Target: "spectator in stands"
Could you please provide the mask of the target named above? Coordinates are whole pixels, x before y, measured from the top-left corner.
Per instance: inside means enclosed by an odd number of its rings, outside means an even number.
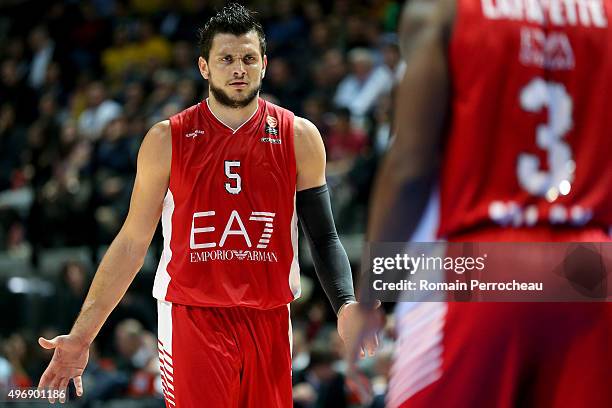
[[[128,395],[135,396],[155,395],[155,382],[159,374],[159,358],[157,352],[157,340],[153,333],[145,331],[141,323],[133,319],[126,319],[119,324],[115,330],[115,343],[119,356],[116,361],[117,368],[128,375],[129,379]]]
[[[15,109],[15,123],[24,125],[29,123],[35,116],[35,111],[36,101],[34,93],[24,81],[23,72],[20,72],[18,61],[10,59],[6,59],[0,63],[0,101],[11,103]]]
[[[275,18],[266,25],[266,38],[268,42],[267,52],[271,55],[287,56],[298,51],[294,45],[304,37],[306,27],[302,17],[296,11],[295,2],[290,0],[284,0],[282,1],[277,1],[274,8]]]
[[[35,162],[35,175],[33,183],[37,190],[34,204],[30,214],[30,236],[36,240],[35,244],[50,247],[64,245],[75,245],[87,243],[91,232],[91,226],[89,209],[92,187],[87,171],[90,158],[90,143],[83,140],[72,122],[65,122],[61,130],[60,136],[54,136],[53,143],[44,140],[44,136],[49,132],[43,132],[36,127],[32,129],[31,139],[32,155],[37,158]]]
[[[105,88],[102,82],[97,81],[90,84],[88,88],[88,108],[80,114],[78,121],[79,129],[80,133],[90,140],[95,141],[100,137],[104,129],[108,123],[119,116],[122,110],[121,106],[113,100],[107,97]]]
[[[132,189],[138,144],[139,140],[135,140],[129,137],[127,119],[123,116],[118,116],[109,122],[103,133],[102,137],[95,145],[91,162],[94,182],[93,189],[93,205],[95,209],[95,218],[100,228],[100,239],[106,243],[118,230],[129,206],[130,193]]]
[[[324,77],[317,81],[317,87],[316,92],[321,94],[328,100],[333,100],[336,93],[336,89],[346,75],[347,73],[347,66],[345,58],[342,52],[338,49],[332,48],[325,52],[321,69],[321,71],[316,73]]]
[[[306,370],[297,373],[293,376],[294,386],[294,398],[296,408],[340,408],[347,407],[347,397],[344,385],[344,376],[334,369],[335,362],[338,361],[338,357],[326,348],[313,348],[310,354],[310,362]]]
[[[47,74],[47,69],[52,61],[55,48],[55,43],[49,36],[49,34],[46,28],[42,26],[38,26],[31,31],[29,37],[29,42],[32,53],[32,57],[28,79],[28,83],[32,88],[37,89],[41,88],[45,82]]]
[[[187,79],[199,82],[201,77],[200,73],[195,62],[197,59],[197,55],[193,46],[188,41],[180,41],[172,45],[173,58],[172,61],[172,68],[177,74],[181,78]]]
[[[123,79],[129,71],[134,69],[138,61],[138,54],[136,45],[130,41],[129,32],[128,28],[123,25],[118,25],[113,32],[113,44],[102,52],[101,58],[103,67],[106,74],[113,80]]]
[[[14,387],[12,380],[12,374],[13,376],[12,368],[8,360],[4,358],[1,349],[0,351],[0,395],[7,395],[8,390]],[[0,337],[0,344],[2,344],[2,340]]]
[[[267,81],[264,82],[264,91],[272,94],[278,98],[279,103],[297,114],[301,114],[301,107],[300,102],[302,98],[302,93],[300,87],[300,81],[295,68],[290,66],[289,62],[283,58],[276,58],[273,63],[269,64],[266,71]]]
[[[321,97],[313,95],[304,100],[302,107],[302,110],[304,114],[304,117],[311,121],[320,131],[325,138],[329,132],[329,127],[328,122],[326,119],[326,114],[328,106],[326,105],[326,101]]]
[[[125,84],[122,95],[123,114],[128,118],[132,118],[141,114],[146,97],[143,81],[133,81]]]
[[[337,106],[348,108],[353,116],[358,119],[362,119],[367,114],[371,111],[378,99],[382,94],[390,92],[393,82],[392,74],[386,66],[380,66],[376,67],[374,63],[374,56],[370,50],[363,48],[355,48],[349,52],[348,57],[351,68],[351,73],[342,80],[338,87],[334,100]]]
[[[56,294],[52,299],[54,312],[49,317],[54,320],[56,320],[54,326],[62,333],[69,331],[79,312],[89,286],[89,277],[85,265],[80,262],[72,260],[65,263],[61,269]],[[61,310],[63,313],[56,313],[55,310]]]
[[[169,104],[177,104],[178,102],[177,97],[175,93],[176,89],[177,75],[172,71],[168,69],[161,69],[156,71],[152,79],[153,79],[154,88],[147,102],[145,109],[149,124],[151,126],[164,118],[162,113],[165,107]]]
[[[178,81],[174,99],[178,107],[182,110],[198,103],[201,99],[197,92],[197,87],[196,83],[192,79],[186,78],[182,78]]]
[[[30,63],[26,58],[25,48],[25,40],[19,37],[3,38],[4,43],[3,48],[4,53],[3,57],[7,60],[15,61],[16,73],[19,78],[26,78]]]
[[[28,359],[27,345],[25,337],[19,333],[14,333],[5,340],[2,344],[2,352],[6,357],[11,366],[11,370],[12,374],[11,379],[11,383],[20,388],[32,387],[33,383],[32,379],[26,368],[28,363],[27,359]]]
[[[362,151],[367,143],[367,135],[361,130],[353,125],[351,119],[351,113],[348,108],[341,108],[336,110],[331,128],[326,138],[327,159],[331,162],[335,162],[342,161],[350,164]]]
[[[378,37],[379,33],[377,25],[368,16],[356,14],[350,14],[344,22],[343,38],[345,49],[368,48],[374,46]]]
[[[44,82],[39,90],[39,95],[47,95],[63,105],[65,104],[67,96],[60,66],[57,62],[52,62],[48,65]],[[64,118],[67,114],[62,112],[60,117]]]
[[[402,61],[396,34],[388,34],[383,37],[379,48],[382,55],[383,64],[389,71],[392,75],[394,82],[396,83],[400,81],[404,71],[404,64]]]
[[[168,41],[157,33],[152,23],[145,19],[141,21],[138,27],[139,37],[137,48],[138,52],[137,57],[137,66],[142,69],[147,73],[153,72],[157,69],[165,66],[170,62],[172,55],[172,50]]]
[[[24,127],[16,123],[16,116],[15,107],[11,104],[4,101],[0,107],[0,192],[15,187],[15,172],[21,168],[23,159],[22,155],[26,147],[25,131]]]

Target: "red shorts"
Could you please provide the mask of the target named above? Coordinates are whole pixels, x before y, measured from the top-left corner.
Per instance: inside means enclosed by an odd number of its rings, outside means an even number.
[[[222,408],[278,407],[283,408],[292,406],[291,362],[291,332],[288,306],[267,310],[239,307],[220,308],[187,306],[158,301],[159,347],[162,383],[167,408],[189,408],[193,407]]]
[[[431,302],[418,304],[399,304],[397,316],[398,336],[396,354],[387,396],[387,408],[459,408],[488,407],[505,408],[518,407],[569,408],[582,407],[597,408],[612,407],[612,303],[457,303]],[[501,236],[518,242],[533,240],[543,241],[561,236],[545,230],[538,236],[530,230],[527,235],[513,230]],[[602,241],[605,237],[586,231],[563,238],[568,241]],[[486,236],[476,235],[463,240],[489,242],[500,240],[493,234]]]
[[[397,353],[392,373],[387,401],[389,408],[536,407],[576,407],[603,408],[612,406],[612,390],[610,383],[612,376],[612,303],[423,303],[404,315],[398,325],[410,325],[405,329],[400,329]]]

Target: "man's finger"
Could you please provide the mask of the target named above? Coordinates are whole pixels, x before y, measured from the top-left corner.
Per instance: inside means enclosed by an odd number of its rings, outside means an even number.
[[[57,345],[57,337],[54,338],[50,340],[48,340],[42,337],[39,337],[38,342],[40,346],[46,349],[54,349]]]
[[[63,404],[64,403],[66,402],[67,396],[67,387],[69,383],[70,378],[62,378],[59,383],[58,389],[59,393],[59,402]]]
[[[61,378],[57,377],[52,378],[54,379],[49,383],[49,386],[45,388],[49,393],[49,397],[48,399],[51,404],[55,403],[55,395],[54,391],[58,389]]]
[[[79,374],[79,376],[74,377],[73,381],[76,389],[77,396],[79,396],[79,397],[83,395],[83,389],[82,378]]]
[[[357,338],[352,338],[346,340],[345,344],[347,348],[347,355],[350,361],[354,361],[358,358],[365,358],[365,351],[363,347],[359,345],[360,343]]]
[[[378,345],[378,336],[374,334],[374,335],[369,336],[365,339],[364,343],[369,355],[374,356],[376,349],[377,351]]]
[[[42,390],[48,388],[55,376],[50,368],[47,368],[41,377],[40,381],[39,382],[38,389]]]

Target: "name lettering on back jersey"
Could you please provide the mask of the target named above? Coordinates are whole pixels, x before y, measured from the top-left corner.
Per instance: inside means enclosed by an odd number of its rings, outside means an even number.
[[[480,0],[484,17],[493,20],[512,20],[540,24],[549,24],[553,26],[577,26],[601,28],[607,27],[608,23],[604,8],[603,0]]]

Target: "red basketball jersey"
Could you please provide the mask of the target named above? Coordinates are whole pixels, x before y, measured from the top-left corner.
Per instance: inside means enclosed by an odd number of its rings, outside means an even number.
[[[169,187],[163,206],[162,221],[164,240],[164,247],[154,284],[153,295],[158,299],[184,305],[205,306],[245,306],[267,309],[287,304],[300,294],[297,246],[297,220],[295,208],[296,176],[293,131],[294,114],[259,98],[257,112],[235,132],[216,118],[204,101],[170,118],[172,141],[172,160]]]
[[[447,238],[485,228],[497,226],[554,230],[557,226],[607,229],[612,223],[612,121],[610,97],[612,93],[612,0],[459,0],[449,52],[450,72],[452,79],[452,117],[445,149],[441,181],[441,215],[439,235]]]

